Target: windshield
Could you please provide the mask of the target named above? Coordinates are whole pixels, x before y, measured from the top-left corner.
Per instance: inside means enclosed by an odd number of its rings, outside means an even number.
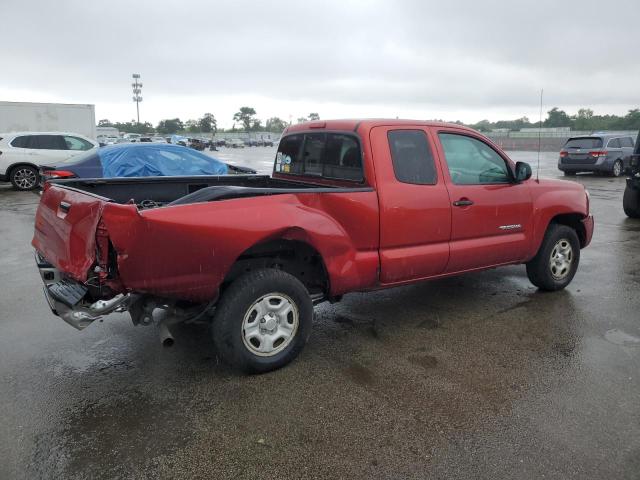
[[[581,138],[573,138],[568,140],[564,147],[566,149],[589,149],[598,148],[602,147],[603,143],[602,138],[598,137],[583,137]]]

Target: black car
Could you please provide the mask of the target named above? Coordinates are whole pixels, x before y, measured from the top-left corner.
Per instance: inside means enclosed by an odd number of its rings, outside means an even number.
[[[631,218],[640,218],[640,131],[635,143],[635,148],[630,160],[629,177],[626,182],[626,186],[623,197],[623,208],[626,215]]]

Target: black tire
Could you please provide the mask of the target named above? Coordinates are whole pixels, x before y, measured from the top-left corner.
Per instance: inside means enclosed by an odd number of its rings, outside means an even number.
[[[564,171],[564,176],[576,176],[576,172],[574,171]]]
[[[623,199],[623,208],[626,215],[631,218],[640,218],[640,190],[629,188],[629,186],[627,185],[624,192]]]
[[[611,174],[614,177],[620,177],[624,172],[624,167],[622,161],[619,159],[614,162],[612,167]]]
[[[212,323],[212,335],[218,354],[225,363],[246,373],[262,373],[281,368],[296,358],[306,343],[311,332],[313,315],[313,305],[307,289],[297,278],[283,271],[275,269],[261,269],[244,274],[233,282],[224,293],[216,308]],[[296,308],[285,317],[293,326],[294,317],[290,315],[297,310],[297,327],[292,335],[283,349],[267,356],[254,353],[250,348],[258,349],[260,345],[247,345],[256,339],[247,340],[244,332],[245,316],[250,321],[261,322],[255,304],[269,295],[281,295]],[[257,314],[251,321],[253,313]],[[256,327],[262,327],[256,323]]]
[[[18,165],[11,170],[9,177],[9,179],[14,189],[21,191],[33,190],[39,186],[39,174],[37,169],[28,165]]]
[[[531,261],[526,264],[526,269],[529,280],[538,288],[545,291],[556,291],[565,288],[572,280],[578,267],[580,256],[580,245],[578,237],[574,229],[564,225],[551,223],[546,232],[542,243],[536,255]],[[570,261],[569,266],[564,269],[558,270],[557,266],[551,266],[551,258],[555,248],[562,244],[564,240],[570,247]]]

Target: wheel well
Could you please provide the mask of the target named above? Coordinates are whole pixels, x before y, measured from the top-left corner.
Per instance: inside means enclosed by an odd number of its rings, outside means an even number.
[[[552,219],[550,223],[554,223],[564,225],[569,227],[575,230],[579,239],[581,248],[582,246],[583,248],[586,241],[586,231],[584,226],[582,222],[583,216],[577,213],[565,214],[558,215]]]
[[[221,290],[225,289],[231,282],[241,275],[252,270],[266,268],[277,268],[293,275],[305,285],[311,295],[321,294],[326,296],[329,291],[329,278],[322,258],[318,251],[308,244],[304,242],[292,240],[278,239],[255,245],[240,255],[225,278],[221,286]]]

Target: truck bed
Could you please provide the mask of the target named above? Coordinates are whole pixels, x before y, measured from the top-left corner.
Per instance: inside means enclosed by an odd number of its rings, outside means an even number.
[[[104,200],[121,204],[135,204],[143,208],[157,207],[169,204],[183,204],[252,196],[288,193],[334,192],[344,190],[339,187],[319,185],[272,178],[267,175],[236,175],[230,176],[161,177],[55,180],[50,183],[86,193]]]

